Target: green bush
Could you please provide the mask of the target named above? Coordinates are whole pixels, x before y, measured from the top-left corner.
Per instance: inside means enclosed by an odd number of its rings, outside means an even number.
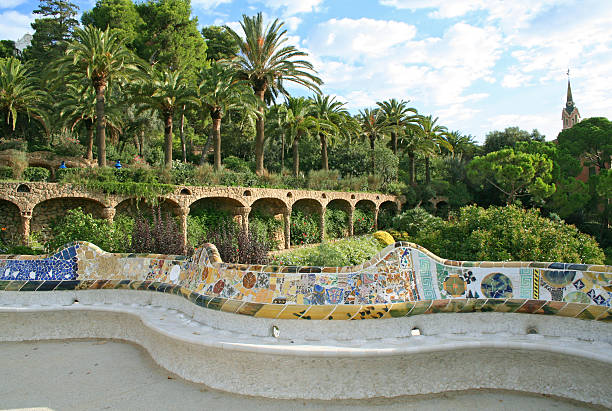
[[[358,235],[370,233],[374,231],[374,212],[370,210],[365,210],[356,208],[353,214],[353,219],[354,235]]]
[[[249,217],[249,232],[251,233],[256,237],[258,241],[263,242],[267,245],[267,248],[273,250],[278,249],[279,243],[277,239],[277,235],[283,228],[283,221],[275,218],[271,215],[258,211],[253,211]]]
[[[307,187],[310,189],[319,190],[334,190],[338,189],[339,183],[339,172],[334,170],[324,171],[326,170],[313,170],[308,173]]]
[[[134,222],[131,218],[124,216],[117,216],[113,222],[102,219],[95,218],[90,214],[85,214],[81,208],[68,210],[63,218],[52,225],[51,239],[45,245],[49,252],[54,251],[63,245],[70,242],[77,241],[88,241],[98,246],[108,252],[128,252],[131,242],[131,234]]]
[[[384,247],[371,235],[348,238],[336,241],[332,243],[324,243],[312,248],[307,248],[288,251],[275,255],[272,262],[274,264],[287,265],[330,266],[348,266],[361,264],[369,260],[380,251]]]
[[[507,261],[555,261],[560,262],[601,264],[604,260],[604,253],[592,237],[577,230],[575,226],[555,221],[541,216],[538,209],[527,210],[514,206],[482,208],[475,206],[466,206],[452,214],[448,222],[437,225],[426,225],[417,235],[415,241],[441,257],[458,260]]]
[[[0,166],[0,180],[9,180],[14,178],[13,175],[13,170],[11,167],[7,166]]]
[[[42,181],[48,181],[51,172],[47,169],[42,167],[27,167],[24,171],[23,176],[25,180],[33,182]]]
[[[340,209],[328,208],[325,212],[325,233],[327,238],[340,238],[344,237],[348,235],[348,213]]]
[[[248,162],[244,160],[234,156],[229,156],[223,159],[223,163],[226,168],[235,172],[244,173],[251,173],[252,171],[250,167]]]
[[[184,163],[179,160],[173,160],[172,164],[171,175],[171,180],[173,184],[181,185],[192,184],[195,178],[195,166],[189,163]]]
[[[291,227],[290,232],[291,244],[296,245],[309,244],[316,243],[320,241],[319,219],[319,215],[315,214],[306,215],[300,210],[293,210],[291,216]]]
[[[428,213],[427,211],[420,207],[415,207],[417,208],[407,210],[396,216],[392,220],[392,229],[402,232],[406,232],[411,236],[416,236],[421,231],[426,229],[429,230],[434,230],[443,224],[443,220]]]

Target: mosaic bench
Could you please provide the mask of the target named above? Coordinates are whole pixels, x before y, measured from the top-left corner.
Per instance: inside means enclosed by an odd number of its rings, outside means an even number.
[[[90,243],[79,242],[67,245],[54,254],[46,256],[0,256],[0,291],[46,291],[112,289],[145,290],[179,295],[199,306],[209,309],[261,318],[323,320],[355,320],[391,318],[436,313],[496,312],[552,315],[590,320],[612,321],[612,267],[599,265],[531,262],[466,262],[441,259],[418,245],[400,242],[386,248],[366,263],[351,267],[315,267],[227,264],[222,262],[215,247],[209,244],[197,250],[192,257],[178,256],[107,253]]]
[[[223,391],[275,398],[333,399],[422,394],[481,388],[516,390],[564,397],[612,408],[608,379],[612,371],[612,336],[610,302],[612,294],[612,267],[574,264],[503,262],[459,262],[440,259],[423,248],[409,243],[395,243],[361,266],[349,267],[308,267],[223,264],[215,247],[207,244],[190,257],[106,253],[94,245],[78,241],[49,256],[0,256],[0,341],[16,341],[81,338],[119,339],[141,345],[160,366],[186,379]]]

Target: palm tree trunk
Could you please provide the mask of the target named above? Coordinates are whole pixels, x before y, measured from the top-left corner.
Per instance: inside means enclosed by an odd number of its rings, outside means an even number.
[[[370,137],[371,158],[372,173],[374,173],[375,167],[375,159],[374,155],[375,145],[375,137]]]
[[[282,129],[281,136],[281,171],[280,169],[281,175],[283,175],[284,167],[285,149],[285,147],[286,141],[285,143],[286,137],[284,129]]]
[[[93,160],[93,154],[94,132],[94,127],[93,120],[89,120],[86,122],[86,126],[88,137],[87,149],[86,158],[89,160]]]
[[[139,144],[139,156],[143,157],[144,145],[144,134],[145,134],[144,130],[142,130],[140,131]]]
[[[299,131],[293,141],[292,147],[293,151],[293,173],[295,177],[298,177],[299,173],[299,144],[300,134]]]
[[[99,167],[106,167],[106,146],[105,131],[106,127],[105,106],[105,91],[106,85],[105,81],[101,81],[96,88],[96,108],[95,106],[96,114],[96,125],[98,149],[98,163]]]
[[[172,167],[172,138],[173,118],[172,113],[165,113],[165,130],[164,128],[165,134],[165,167],[169,169]]]
[[[431,180],[430,169],[430,160],[429,156],[426,156],[425,159],[425,164],[426,180],[426,184],[429,184]]]
[[[262,102],[262,106],[258,108],[260,114],[256,120],[256,129],[255,152],[256,174],[261,175],[264,173],[264,153],[265,133],[264,129],[265,125],[264,116],[264,108],[263,104],[264,102],[265,86],[261,88],[255,89],[255,94],[258,99]]]
[[[141,151],[140,146],[140,142],[137,134],[134,134],[133,138],[133,142],[136,149],[138,154],[140,154]]]
[[[185,105],[183,105],[182,109],[180,127],[180,137],[182,153],[182,159],[183,163],[187,163],[186,154],[186,145],[184,135],[184,126],[185,112],[184,114],[185,109]]]
[[[413,151],[408,154],[409,160],[409,173],[410,185],[416,185],[415,155]]]
[[[321,149],[322,170],[327,171],[329,171],[328,158],[327,142],[325,134],[321,133],[320,132],[321,148]]]
[[[397,136],[396,132],[391,132],[391,137],[392,149],[394,154],[397,155],[397,148],[398,150],[397,143]]]
[[[220,133],[221,121],[221,115],[220,111],[215,111],[211,113],[212,121],[212,133],[214,144],[214,167],[215,171],[219,171],[221,168],[221,137]]]

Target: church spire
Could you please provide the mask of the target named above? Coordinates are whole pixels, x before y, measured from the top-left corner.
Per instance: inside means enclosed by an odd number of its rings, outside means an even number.
[[[577,108],[575,106],[573,100],[570,81],[569,75],[570,73],[568,68],[567,74],[568,78],[567,97],[566,101],[566,105],[562,112],[563,129],[567,129],[571,127],[580,121],[580,115]]]

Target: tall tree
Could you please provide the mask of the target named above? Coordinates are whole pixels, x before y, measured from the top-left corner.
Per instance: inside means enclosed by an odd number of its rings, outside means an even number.
[[[498,151],[505,148],[515,148],[517,142],[524,141],[544,141],[545,137],[536,130],[534,129],[530,134],[528,131],[522,130],[518,127],[508,127],[502,131],[494,131],[487,133],[483,147],[484,154],[495,151]]]
[[[68,44],[65,56],[58,62],[57,69],[59,81],[65,81],[64,74],[78,82],[84,80],[90,82],[96,94],[96,124],[98,155],[98,165],[102,167],[106,166],[106,127],[105,104],[106,90],[111,82],[118,87],[123,83],[138,77],[142,73],[141,68],[135,56],[122,44],[117,32],[109,28],[103,31],[92,26],[88,26],[84,29],[76,29],[74,33],[74,40]]]
[[[602,116],[585,119],[571,128],[562,131],[559,135],[557,140],[559,144],[560,149],[565,150],[577,158],[582,158],[587,166],[593,166],[602,169],[609,169],[612,155],[612,122]]]
[[[20,58],[20,54],[19,50],[15,47],[15,42],[11,40],[0,40],[0,58],[9,58],[11,57]]]
[[[374,153],[376,140],[381,139],[392,131],[393,127],[385,121],[385,117],[383,112],[380,108],[371,109],[367,108],[359,112],[359,118],[363,135],[370,141],[371,156],[372,174],[375,170],[375,157]]]
[[[296,47],[283,45],[288,39],[283,28],[284,23],[277,19],[270,25],[264,26],[262,12],[253,17],[243,16],[243,20],[240,24],[244,35],[244,39],[232,29],[226,26],[226,30],[230,33],[240,48],[240,53],[234,61],[234,66],[240,78],[249,81],[257,98],[263,103],[267,92],[275,96],[279,93],[289,95],[284,87],[284,82],[293,82],[307,87],[320,93],[318,86],[322,84],[322,80],[315,75],[316,73],[311,63],[300,58],[307,56],[306,52],[299,51]],[[256,166],[256,172],[261,175],[264,171],[264,156],[265,130],[264,109],[263,104],[260,108],[260,115],[256,122],[255,158]]]
[[[63,54],[66,49],[66,41],[70,39],[75,28],[79,27],[76,18],[79,9],[77,5],[66,0],[40,0],[39,8],[33,11],[34,14],[42,17],[36,19],[31,25],[35,32],[32,38],[31,45],[24,51],[25,59],[36,61],[36,66],[43,70],[51,62],[55,61]]]
[[[202,28],[201,32],[206,42],[207,46],[206,54],[208,59],[213,61],[217,61],[222,59],[229,60],[236,56],[240,49],[234,38],[224,27],[216,26],[209,26]]]
[[[129,49],[136,51],[143,41],[142,34],[145,23],[138,11],[136,6],[132,0],[98,0],[94,8],[83,13],[81,20],[84,26],[92,25],[104,31],[108,27],[115,29],[118,35]]]
[[[402,129],[407,127],[418,128],[418,121],[419,117],[415,108],[409,107],[407,105],[409,101],[399,101],[393,98],[389,100],[381,102],[377,102],[377,104],[383,112],[388,123],[393,126],[390,131],[392,151],[397,155],[398,147],[397,137],[400,132],[401,134]]]
[[[327,122],[332,129],[330,133],[323,129],[318,133],[321,145],[321,170],[329,171],[328,154],[328,138],[343,131],[348,133],[357,131],[356,124],[348,119],[352,119],[345,108],[345,103],[340,102],[335,100],[335,97],[318,95],[318,94],[311,98],[312,102],[312,115],[318,119]]]
[[[437,124],[438,118],[433,119],[431,115],[429,116],[421,116],[419,120],[420,132],[424,139],[424,144],[432,146],[432,149],[427,149],[425,155],[426,184],[429,184],[431,180],[430,165],[430,157],[437,152],[443,147],[452,152],[452,147],[445,138],[448,131],[446,127]]]
[[[176,111],[184,105],[196,105],[200,103],[195,96],[195,90],[191,88],[189,83],[181,70],[171,71],[154,68],[151,72],[149,80],[143,84],[141,95],[137,100],[142,103],[142,110],[149,108],[158,111],[164,122],[164,150],[165,168],[172,168],[173,123],[173,118]]]
[[[506,197],[507,204],[512,204],[518,197],[532,195],[538,198],[547,198],[555,192],[555,185],[552,181],[552,173],[553,165],[552,161],[542,154],[532,154],[517,152],[512,149],[504,149],[499,151],[493,152],[481,157],[476,157],[468,164],[468,177],[473,181],[481,184],[486,181],[503,193]]]
[[[229,67],[213,62],[210,68],[202,70],[200,74],[199,98],[203,108],[207,111],[211,118],[212,122],[212,133],[214,148],[214,168],[218,171],[221,167],[221,122],[224,115],[231,109],[236,109],[241,108],[246,115],[250,115],[256,118],[256,112],[259,102],[250,91],[248,83],[234,79],[234,74]]]
[[[46,125],[44,108],[46,97],[45,93],[40,89],[39,81],[23,63],[12,57],[7,59],[0,59],[0,112],[6,118],[6,122],[11,126],[11,130],[14,131],[20,115],[26,115],[28,119],[33,118],[44,126]]]

